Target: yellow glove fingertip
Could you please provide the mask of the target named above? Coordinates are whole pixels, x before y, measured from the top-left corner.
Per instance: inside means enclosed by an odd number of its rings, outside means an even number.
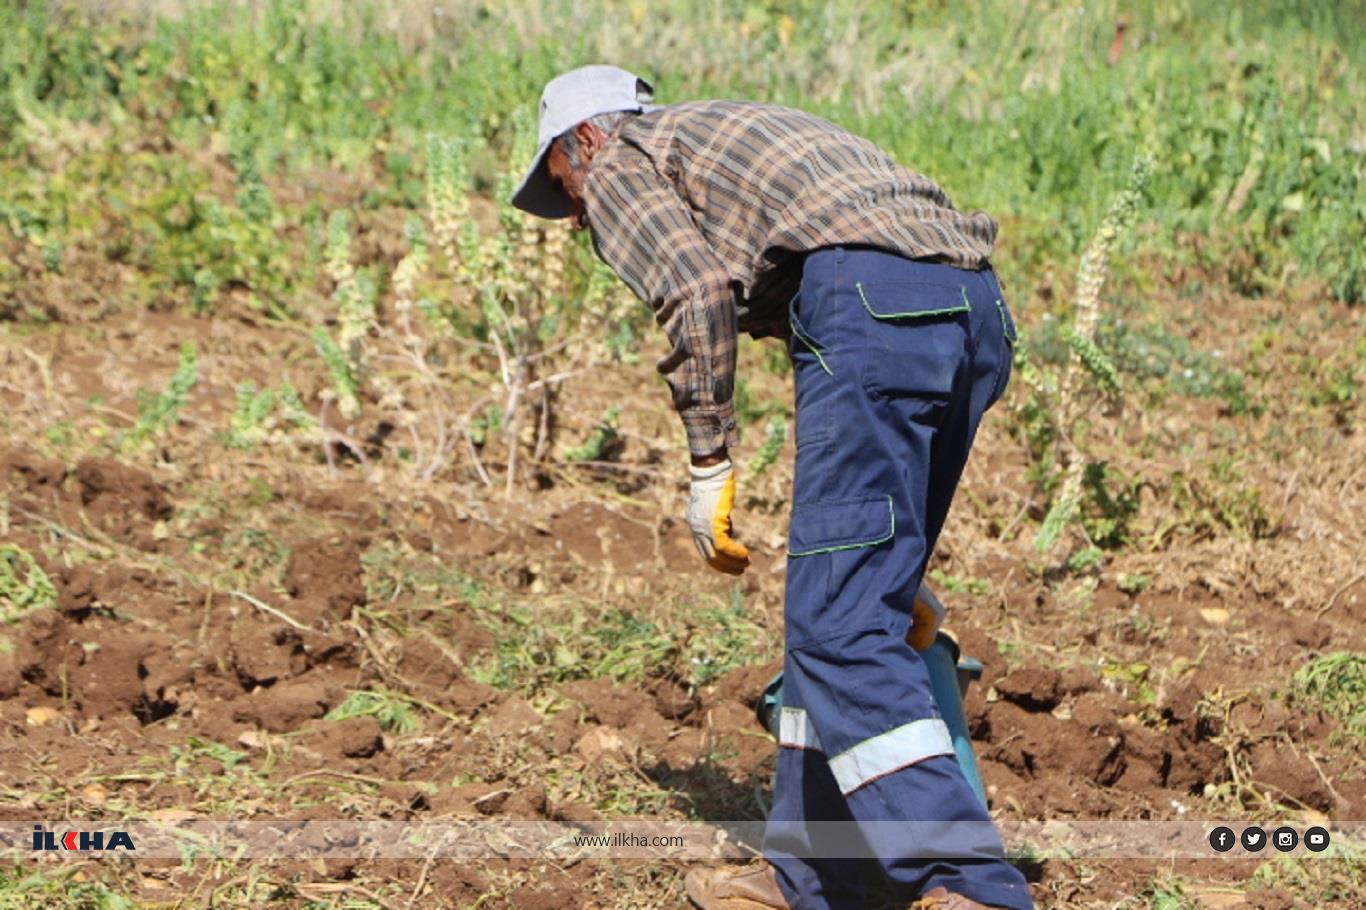
[[[748,566],[748,560],[741,561],[719,551],[714,557],[708,560],[708,564],[714,569],[723,573],[737,576],[742,574]]]
[[[730,536],[717,536],[714,543],[717,551],[737,560],[748,561],[750,556],[748,548]]]

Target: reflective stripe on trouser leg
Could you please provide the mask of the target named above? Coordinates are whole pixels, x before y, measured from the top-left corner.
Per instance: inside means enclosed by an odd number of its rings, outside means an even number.
[[[827,761],[842,793],[847,794],[872,781],[935,755],[953,754],[954,750],[951,736],[946,724],[938,718],[928,718],[908,723],[864,741]],[[779,745],[783,747],[822,751],[820,740],[805,710],[785,706],[781,711],[779,723]]]
[[[928,718],[910,722],[863,741],[827,761],[842,793],[846,795],[866,784],[932,756],[954,754],[954,747],[947,725],[940,718]],[[778,744],[783,747],[822,751],[820,739],[805,710],[786,706],[780,711]]]
[[[779,745],[784,747],[822,751],[819,739],[809,721],[807,713],[804,709],[784,706],[781,711],[779,722]]]
[[[940,718],[927,718],[907,723],[859,743],[828,761],[841,792],[847,795],[866,784],[934,756],[954,754],[953,742],[947,726]]]
[[[778,754],[773,803],[768,816],[763,849],[764,857],[774,866],[780,886],[792,907],[802,910],[855,910],[864,906],[859,860],[829,858],[808,821],[839,822],[858,839],[857,829],[846,802],[834,780],[808,713],[802,707],[801,694],[785,684],[796,672],[789,657],[784,666],[784,708],[780,717]]]

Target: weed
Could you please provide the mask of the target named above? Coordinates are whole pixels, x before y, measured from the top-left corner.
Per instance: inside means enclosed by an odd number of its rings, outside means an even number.
[[[16,544],[0,544],[0,623],[14,622],[35,611],[55,607],[57,600],[56,590],[50,579],[30,553]]]
[[[732,590],[729,602],[724,606],[709,606],[698,612],[693,629],[682,655],[690,667],[692,680],[697,685],[703,685],[736,667],[769,656],[763,645],[770,640],[767,631],[754,622],[752,610],[747,609],[738,588]]]
[[[347,419],[354,419],[360,412],[359,396],[360,392],[360,384],[344,351],[322,327],[315,329],[312,336],[317,352],[324,363],[331,381],[331,388],[328,394],[336,401],[339,412]]]
[[[245,589],[264,581],[273,586],[282,583],[290,549],[282,541],[266,529],[235,524],[224,535],[218,549],[220,566],[214,578],[215,585],[221,589]]]
[[[1103,661],[1099,669],[1101,678],[1120,690],[1126,697],[1131,693],[1142,704],[1151,708],[1157,704],[1157,692],[1152,682],[1149,664],[1142,662],[1122,663],[1108,660]]]
[[[1171,874],[1165,874],[1153,882],[1144,895],[1146,904],[1153,910],[1193,910],[1199,905],[1185,894],[1186,882],[1182,877]]]
[[[402,734],[413,733],[419,729],[420,723],[409,701],[381,688],[372,690],[358,690],[353,692],[339,705],[326,715],[329,720],[341,720],[356,717],[374,717],[383,729]]]
[[[0,866],[0,897],[6,897],[6,906],[79,910],[136,910],[137,902],[100,882],[92,880],[78,868],[64,869],[36,868],[23,864]]]
[[[595,616],[591,624],[582,611],[558,609],[550,612],[543,606],[534,611],[520,605],[500,602],[495,611],[480,611],[480,620],[495,633],[493,653],[477,661],[471,669],[471,677],[496,687],[532,693],[548,685],[570,679],[608,676],[617,680],[642,677],[647,670],[659,665],[676,651],[674,643],[668,639],[654,622],[621,611]]]
[[[1174,471],[1169,478],[1169,494],[1176,516],[1168,525],[1157,529],[1153,536],[1153,544],[1160,544],[1166,535],[1177,528],[1193,536],[1211,536],[1222,531],[1247,539],[1260,539],[1274,535],[1279,530],[1279,520],[1266,509],[1257,488],[1244,483],[1234,460],[1230,458],[1211,465],[1203,478],[1193,477],[1183,471]]]
[[[326,269],[334,285],[333,299],[337,309],[338,334],[335,340],[322,328],[315,329],[312,339],[327,368],[332,381],[331,391],[337,403],[338,410],[345,421],[354,421],[360,414],[360,391],[366,375],[366,338],[375,328],[375,285],[368,276],[355,270],[351,263],[350,221],[345,212],[338,211],[333,213],[328,222],[325,255]]]
[[[1312,661],[1294,673],[1292,684],[1295,691],[1341,721],[1350,736],[1366,739],[1366,654],[1349,651],[1340,651],[1327,654]]]
[[[930,580],[934,581],[936,587],[951,593],[968,594],[982,596],[989,594],[992,588],[990,581],[980,578],[950,575],[938,569],[931,569],[927,574]]]
[[[231,448],[248,449],[262,442],[268,433],[264,423],[275,405],[275,395],[269,388],[257,390],[254,383],[246,379],[238,387],[236,394],[236,408],[231,418],[226,440],[226,444]]]
[[[1099,547],[1090,546],[1076,551],[1069,556],[1066,563],[1068,570],[1074,573],[1080,573],[1100,563],[1104,556],[1104,552]]]
[[[1265,405],[1257,399],[1249,389],[1246,375],[1236,370],[1230,370],[1219,375],[1215,382],[1215,392],[1225,403],[1224,412],[1231,416],[1260,416],[1265,410]]]
[[[195,761],[202,758],[207,758],[218,762],[223,772],[229,772],[239,764],[247,759],[247,754],[214,741],[191,736],[186,739],[186,749],[174,745],[170,747],[170,755],[177,772],[184,772]]]
[[[1021,346],[1017,362],[1032,394],[1026,417],[1030,435],[1042,446],[1060,451],[1048,460],[1068,463],[1057,486],[1053,501],[1034,540],[1037,551],[1047,553],[1060,538],[1064,529],[1076,518],[1089,489],[1091,499],[1105,516],[1114,512],[1112,500],[1094,495],[1103,492],[1104,468],[1087,455],[1085,414],[1099,405],[1097,400],[1119,395],[1121,387],[1115,366],[1095,342],[1100,315],[1100,292],[1108,272],[1110,255],[1118,238],[1135,217],[1141,197],[1152,176],[1152,158],[1141,152],[1134,160],[1127,188],[1117,195],[1080,260],[1072,323],[1062,332],[1077,361],[1069,361],[1059,378],[1043,375],[1047,369],[1030,361]],[[1120,520],[1115,518],[1107,536],[1112,538]]]
[[[1146,484],[1140,477],[1126,478],[1104,461],[1091,461],[1083,471],[1084,502],[1081,507],[1079,519],[1088,537],[1095,546],[1107,549],[1117,549],[1130,539],[1132,523],[1139,513],[1141,488]]]
[[[609,764],[592,769],[590,774],[570,767],[557,767],[546,775],[547,792],[554,798],[581,801],[612,817],[661,817],[678,801],[679,795],[676,791],[655,784],[648,778],[629,769]]]
[[[190,392],[198,381],[198,353],[193,341],[185,341],[181,348],[179,363],[164,392],[154,396],[141,389],[138,393],[138,416],[134,425],[124,435],[120,443],[125,450],[132,450],[162,436],[178,419]]]
[[[1151,583],[1151,578],[1144,574],[1135,574],[1121,573],[1116,580],[1116,584],[1119,590],[1127,594],[1136,595],[1148,589]]]
[[[1313,857],[1286,855],[1273,857],[1259,865],[1251,876],[1250,885],[1259,888],[1280,888],[1296,895],[1310,905],[1319,907],[1346,906],[1354,903],[1362,883],[1363,869],[1359,860],[1353,861],[1342,845],[1333,842],[1324,852]],[[1337,857],[1338,862],[1326,861]]]
[[[306,412],[296,390],[286,382],[275,388],[266,387],[259,389],[249,380],[243,380],[236,389],[236,405],[223,440],[229,448],[246,450],[282,441],[293,431],[305,433],[317,427],[317,420]]]
[[[76,442],[75,428],[69,420],[63,420],[51,425],[46,429],[44,434],[48,442],[61,451],[69,451]]]
[[[620,682],[642,679],[672,666],[689,683],[699,686],[730,670],[766,655],[772,644],[768,632],[754,621],[737,588],[726,602],[703,596],[626,609],[600,606],[567,597],[541,598],[526,602],[500,594],[483,583],[467,577],[461,584],[461,595],[494,638],[493,651],[476,659],[469,669],[471,677],[486,684],[531,695],[568,680],[605,677]]]
[[[618,448],[617,426],[621,407],[614,405],[606,410],[598,425],[580,445],[566,451],[563,457],[566,462],[600,461],[609,460],[614,449]]]
[[[769,418],[766,437],[764,441],[755,453],[749,464],[749,471],[752,477],[760,477],[773,465],[786,441],[788,433],[788,425],[785,418],[776,415]]]
[[[363,375],[366,363],[365,339],[375,329],[375,285],[367,275],[354,269],[351,264],[350,223],[345,212],[338,211],[333,213],[328,222],[328,241],[325,253],[326,270],[334,283],[333,299],[337,306],[338,322],[338,346],[344,355],[351,374],[359,378]],[[343,417],[352,418],[356,415],[343,408]]]

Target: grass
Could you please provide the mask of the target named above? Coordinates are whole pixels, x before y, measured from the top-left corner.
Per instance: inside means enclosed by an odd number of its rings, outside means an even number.
[[[776,655],[776,642],[771,632],[756,622],[736,591],[727,601],[707,595],[679,596],[650,605],[604,606],[578,597],[558,596],[525,599],[500,593],[486,584],[467,579],[461,592],[479,622],[493,634],[493,652],[476,660],[468,670],[474,679],[499,688],[533,695],[562,682],[586,678],[609,678],[619,683],[638,682],[662,670],[673,670],[683,681],[694,686],[704,685],[732,668]]]
[[[34,611],[50,608],[56,604],[57,592],[51,581],[31,553],[15,544],[0,544],[0,623],[11,623]]]
[[[530,110],[546,77],[581,60],[614,58],[655,78],[663,100],[719,95],[800,104],[865,133],[912,166],[936,177],[966,206],[986,208],[1008,222],[1007,278],[1030,286],[1058,259],[1080,249],[1137,148],[1149,140],[1161,151],[1151,191],[1156,244],[1169,247],[1183,233],[1213,238],[1200,254],[1258,291],[1280,287],[1288,264],[1325,280],[1340,299],[1360,301],[1364,264],[1349,227],[1361,219],[1361,46],[1322,24],[1352,7],[1250,12],[1221,5],[1153,2],[1125,5],[1135,39],[1114,67],[1104,60],[1120,10],[1118,3],[1040,5],[979,4],[962,16],[925,4],[798,3],[780,13],[759,6],[735,11],[740,29],[706,31],[711,8],[700,0],[673,0],[636,22],[599,2],[541,9],[519,1],[493,10],[457,1],[441,22],[416,5],[406,11],[409,28],[428,31],[418,48],[356,7],[329,18],[321,2],[259,2],[252,17],[226,16],[211,3],[191,4],[178,19],[143,26],[92,15],[79,4],[35,4],[3,13],[11,48],[0,59],[8,172],[20,179],[0,215],[12,235],[41,252],[59,275],[80,250],[113,255],[137,268],[133,301],[175,300],[208,313],[237,285],[264,311],[293,309],[292,299],[314,282],[327,230],[315,200],[291,198],[280,183],[326,168],[365,177],[370,189],[350,204],[360,209],[420,206],[427,133],[455,137],[470,148],[474,187],[493,189],[499,156],[512,147],[514,114]],[[150,150],[123,160],[112,157],[121,135],[163,131],[179,149],[213,149],[219,159]],[[69,168],[58,182],[34,182],[24,164],[35,148],[64,145]],[[311,237],[308,256],[290,255],[280,236]],[[1251,263],[1224,261],[1232,245],[1252,251]],[[78,141],[62,137],[67,122],[78,124]],[[582,36],[576,44],[551,39],[565,32]]]
[[[1363,879],[1363,868],[1360,862],[1334,856],[1335,846],[1330,846],[1329,851],[1317,856],[1274,855],[1261,862],[1247,880],[1222,885],[1201,883],[1187,874],[1168,872],[1156,877],[1133,904],[1125,901],[1117,907],[1143,906],[1158,910],[1189,910],[1209,906],[1236,906],[1241,898],[1269,889],[1281,889],[1294,896],[1296,903],[1315,907],[1348,906],[1355,899]]]
[[[1297,670],[1292,681],[1294,691],[1343,723],[1345,731],[1352,737],[1366,739],[1366,654],[1350,651],[1337,651],[1319,657]]]
[[[419,729],[419,721],[409,701],[381,690],[359,690],[352,693],[339,705],[326,715],[328,720],[340,720],[357,717],[374,717],[382,728],[401,734],[413,733]]]
[[[0,867],[0,897],[5,898],[6,906],[20,910],[24,908],[53,908],[57,910],[134,910],[139,905],[132,899],[98,881],[91,881],[83,870],[75,868],[67,870],[34,869],[24,864]]]
[[[1258,866],[1251,879],[1251,884],[1256,887],[1285,889],[1307,904],[1324,907],[1350,904],[1355,900],[1366,877],[1366,870],[1360,860],[1343,856],[1333,857],[1338,847],[1331,844],[1324,853],[1312,858],[1297,856],[1276,856]]]

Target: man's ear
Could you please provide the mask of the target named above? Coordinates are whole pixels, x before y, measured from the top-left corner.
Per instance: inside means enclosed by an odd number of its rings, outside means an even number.
[[[579,141],[580,147],[589,158],[600,149],[604,143],[605,135],[602,130],[587,121],[583,121],[575,126],[575,136]]]

